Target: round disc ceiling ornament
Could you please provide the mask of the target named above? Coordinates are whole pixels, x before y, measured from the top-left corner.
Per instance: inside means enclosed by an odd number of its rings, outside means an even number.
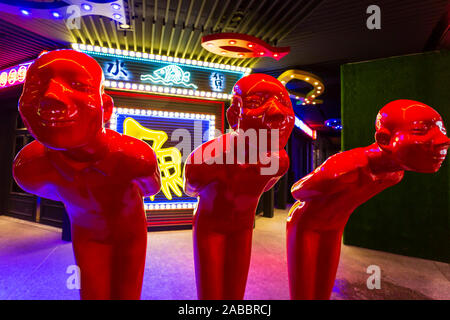
[[[289,91],[291,98],[298,100],[302,105],[311,104],[320,104],[324,102],[316,98],[322,94],[323,94],[324,90],[323,80],[317,76],[311,73],[305,71],[292,69],[284,72],[277,78],[285,87],[288,82],[295,79],[300,80],[312,85],[313,89],[306,93],[295,92]]]
[[[342,128],[342,126],[341,119],[337,118],[331,118],[333,119],[329,119],[324,122],[325,126],[331,128],[335,130],[341,130]]]
[[[279,60],[290,52],[290,47],[271,47],[269,44],[258,38],[244,34],[236,33],[218,33],[205,36],[202,37],[202,47],[207,50],[215,54],[232,58],[245,58],[266,57],[270,57]]]

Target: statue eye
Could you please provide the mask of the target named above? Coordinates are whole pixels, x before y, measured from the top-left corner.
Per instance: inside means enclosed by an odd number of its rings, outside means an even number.
[[[256,95],[252,95],[247,97],[246,96],[245,102],[247,107],[259,107],[262,102],[263,98],[260,96]]]
[[[427,133],[428,132],[428,128],[424,126],[422,127],[416,127],[412,128],[412,133],[418,135],[423,135]]]
[[[277,96],[278,101],[285,106],[289,106],[290,102],[290,99],[285,97],[284,95],[280,95],[282,96]]]
[[[78,91],[85,92],[89,92],[91,90],[91,86],[88,84],[77,81],[73,81],[71,84],[71,87],[76,90]]]

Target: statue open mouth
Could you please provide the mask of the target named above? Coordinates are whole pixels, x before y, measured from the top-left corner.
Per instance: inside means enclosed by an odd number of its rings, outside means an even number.
[[[37,110],[37,114],[44,125],[51,126],[66,126],[70,125],[74,123],[77,117],[78,113],[78,108],[71,107],[63,104],[57,101],[50,99],[42,99]]]

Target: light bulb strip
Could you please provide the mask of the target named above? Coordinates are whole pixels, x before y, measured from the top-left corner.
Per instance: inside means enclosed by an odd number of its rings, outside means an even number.
[[[157,203],[144,203],[144,207],[146,211],[159,210],[178,210],[195,209],[197,205],[197,202],[184,202],[164,203],[159,202],[161,203],[155,202]]]
[[[104,83],[105,88],[116,90],[125,91],[140,92],[149,93],[149,92],[157,94],[173,96],[177,96],[195,98],[211,100],[230,100],[233,94],[229,94],[211,91],[204,91],[188,89],[177,88],[164,86],[160,86],[147,84],[137,83],[122,81],[109,80],[105,80]]]
[[[168,56],[151,54],[143,52],[139,52],[96,46],[74,43],[72,43],[72,49],[89,54],[90,53],[110,57],[124,57],[135,60],[169,63],[176,64],[204,69],[225,71],[244,74],[247,75],[252,72],[252,68],[241,67],[230,65],[220,64],[211,62],[187,59]]]
[[[167,118],[172,119],[174,118],[188,120],[201,120],[209,122],[210,137],[214,138],[215,122],[216,116],[213,114],[189,113],[185,112],[181,112],[167,111],[147,109],[132,108],[122,107],[114,107],[113,112],[111,118],[109,122],[109,128],[113,130],[117,130],[117,118],[118,114],[129,115],[135,115],[153,117]]]

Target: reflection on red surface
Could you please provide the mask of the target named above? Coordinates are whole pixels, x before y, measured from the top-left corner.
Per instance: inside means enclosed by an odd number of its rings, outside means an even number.
[[[112,114],[113,100],[103,92],[101,67],[90,57],[83,53],[71,50],[57,50],[42,55],[30,66],[19,105],[19,111],[26,126],[36,140],[23,148],[16,157],[13,167],[14,178],[24,190],[42,197],[63,202],[71,221],[73,246],[76,262],[81,270],[81,299],[140,299],[146,251],[147,227],[142,197],[156,194],[160,188],[160,175],[155,154],[147,143],[102,127]]]
[[[287,237],[288,267],[291,299],[329,299],[333,286],[339,261],[342,233],[349,217],[356,208],[384,190],[402,181],[405,170],[427,173],[437,172],[446,156],[450,143],[441,116],[432,108],[422,103],[409,100],[396,100],[383,107],[378,114],[376,121],[375,143],[363,148],[358,148],[334,155],[308,175],[293,185],[292,194],[298,201],[291,209],[287,224]]]

